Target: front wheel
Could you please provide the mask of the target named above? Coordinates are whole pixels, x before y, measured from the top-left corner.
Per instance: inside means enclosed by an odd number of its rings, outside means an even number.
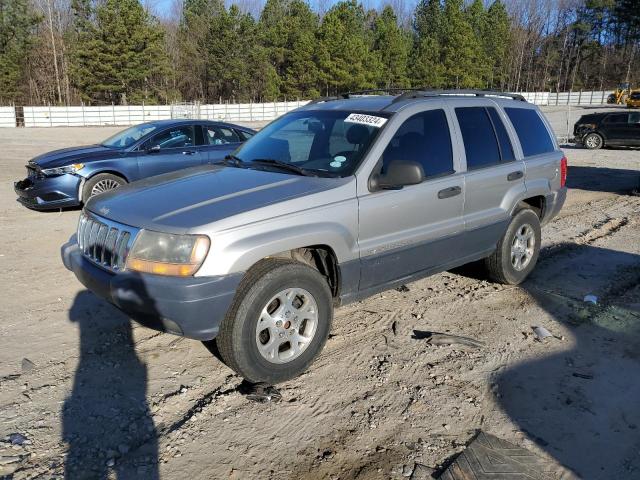
[[[583,143],[587,149],[591,149],[593,150],[602,148],[604,144],[603,137],[596,133],[590,133],[584,138]]]
[[[541,240],[541,231],[539,217],[535,212],[529,209],[523,209],[514,215],[505,233],[499,242],[496,251],[485,260],[485,265],[491,279],[500,283],[512,285],[520,284],[531,272],[535,266],[539,255]]]
[[[127,183],[123,178],[116,175],[105,173],[101,173],[89,178],[85,183],[82,194],[82,201],[86,203],[93,196],[113,190]]]
[[[317,270],[298,262],[276,259],[269,259],[261,262],[248,272],[239,287],[232,305],[221,325],[216,342],[222,360],[237,373],[251,382],[279,383],[298,376],[305,371],[321,351],[328,337],[333,315],[333,300],[327,281]]]

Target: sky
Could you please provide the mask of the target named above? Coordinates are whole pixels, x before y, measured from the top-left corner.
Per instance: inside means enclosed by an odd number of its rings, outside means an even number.
[[[144,5],[159,18],[169,18],[173,16],[172,13],[179,10],[179,6],[182,0],[142,0]],[[415,4],[416,0],[360,0],[366,9],[377,8],[386,4],[391,4],[397,12],[403,7],[406,15],[411,13]],[[248,11],[257,17],[260,12],[265,0],[225,0],[227,4],[235,3],[242,9]],[[330,7],[339,0],[308,0],[314,10],[323,12],[330,8]]]

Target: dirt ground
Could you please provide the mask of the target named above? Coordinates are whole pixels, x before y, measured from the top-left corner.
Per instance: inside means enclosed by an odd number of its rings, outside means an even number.
[[[29,211],[16,203],[11,183],[23,177],[25,161],[37,154],[55,148],[99,141],[114,132],[111,128],[0,129],[0,293],[0,478],[35,478],[300,479],[398,479],[410,476],[416,463],[439,469],[480,429],[538,453],[552,462],[551,478],[640,479],[640,197],[628,195],[640,176],[640,151],[565,149],[570,164],[568,201],[560,216],[543,229],[543,252],[534,274],[521,287],[506,287],[483,280],[474,267],[441,274],[336,310],[333,332],[322,355],[304,376],[281,385],[282,402],[257,405],[239,392],[240,379],[218,361],[203,344],[142,328],[85,289],[61,264],[59,248],[75,230],[79,211],[43,213]],[[483,346],[435,345],[413,337],[413,330],[443,332],[477,339]],[[543,342],[536,341],[531,329],[542,325],[555,336]],[[597,306],[582,301],[587,293],[598,296]]]

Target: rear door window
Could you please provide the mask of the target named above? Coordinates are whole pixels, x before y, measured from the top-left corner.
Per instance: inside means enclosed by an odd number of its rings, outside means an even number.
[[[467,163],[467,169],[471,170],[486,167],[500,163],[501,159],[499,146],[491,119],[485,107],[465,107],[455,109],[456,114],[461,131],[465,148]]]
[[[502,161],[506,162],[515,161],[515,156],[513,150],[512,144],[502,120],[500,116],[495,108],[487,108],[493,124],[496,135],[498,139]]]
[[[208,141],[209,145],[223,145],[233,143],[237,143],[241,142],[241,141],[237,133],[232,129],[224,127],[205,125],[205,136]]]
[[[611,114],[606,117],[605,118],[605,123],[618,124],[626,124],[628,120],[628,114],[624,113],[626,114]]]
[[[235,130],[239,137],[242,141],[245,141],[249,139],[253,136],[253,133],[241,130]]]
[[[506,113],[514,127],[521,145],[524,156],[527,157],[552,152],[555,150],[554,144],[546,127],[537,111],[533,109],[521,108],[505,108]]]
[[[383,154],[383,174],[391,161],[400,160],[406,160],[418,162],[422,165],[426,178],[454,173],[452,148],[449,128],[445,112],[441,109],[420,112],[407,119],[397,131],[387,146]]]

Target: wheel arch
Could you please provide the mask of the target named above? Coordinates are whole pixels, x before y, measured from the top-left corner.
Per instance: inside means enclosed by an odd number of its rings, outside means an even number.
[[[84,193],[84,188],[87,181],[89,181],[97,175],[102,174],[108,174],[116,176],[122,179],[127,183],[130,183],[130,181],[122,172],[115,170],[110,169],[106,169],[96,170],[91,172],[88,176],[82,178],[82,179],[78,186],[78,200],[85,204]]]

